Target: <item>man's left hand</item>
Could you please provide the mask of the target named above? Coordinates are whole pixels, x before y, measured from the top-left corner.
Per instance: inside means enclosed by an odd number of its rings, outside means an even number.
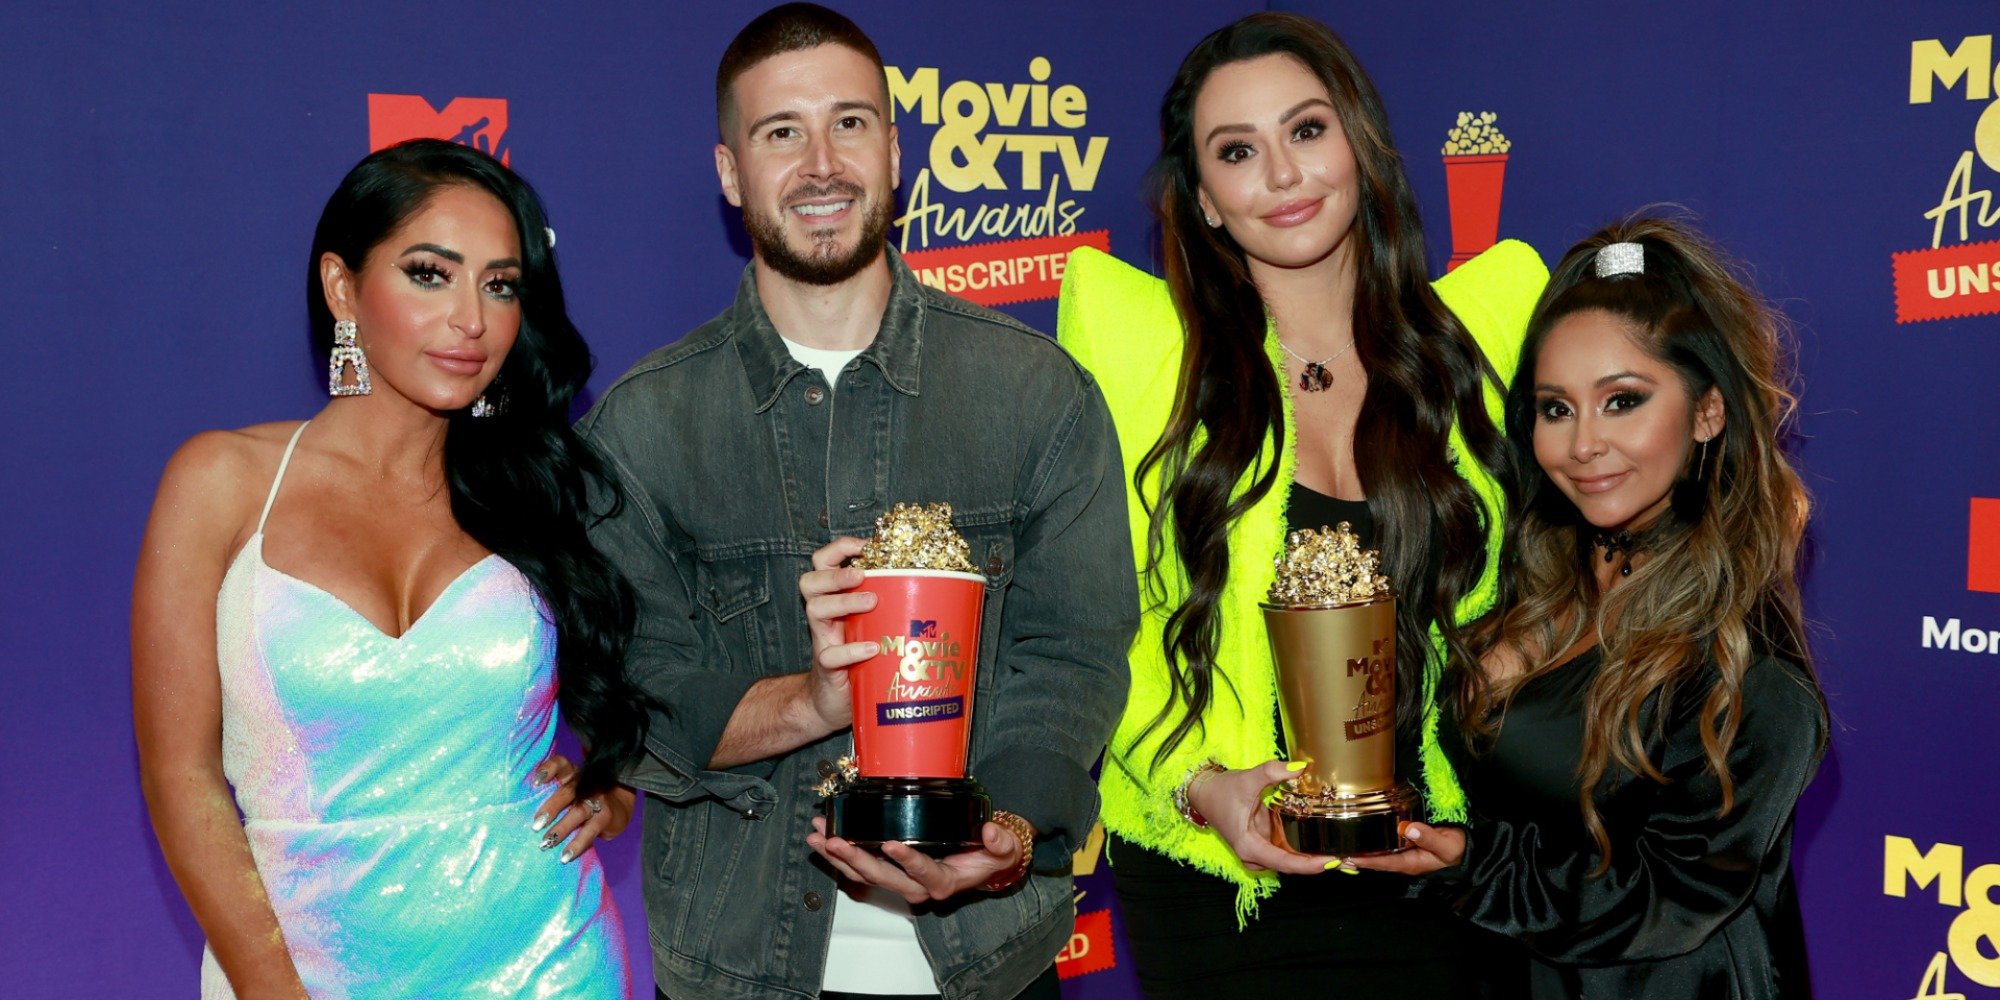
[[[944,900],[969,889],[975,889],[1018,866],[1023,848],[1011,830],[990,821],[983,826],[983,846],[936,860],[904,844],[895,842],[883,844],[884,857],[875,855],[841,838],[827,837],[824,817],[814,817],[807,843],[845,879],[895,892],[913,905],[927,901]]]

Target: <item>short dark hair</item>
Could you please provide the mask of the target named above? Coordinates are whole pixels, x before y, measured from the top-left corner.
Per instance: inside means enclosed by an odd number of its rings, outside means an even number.
[[[740,75],[772,56],[834,44],[845,46],[867,57],[884,76],[883,85],[885,96],[887,87],[883,60],[871,39],[848,17],[815,3],[797,2],[777,6],[756,17],[738,33],[726,49],[718,66],[716,80],[717,124],[725,142],[734,125],[733,88]]]

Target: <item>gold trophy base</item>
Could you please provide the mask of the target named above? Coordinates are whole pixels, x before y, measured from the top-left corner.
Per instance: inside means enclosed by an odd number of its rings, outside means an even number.
[[[1399,785],[1393,788],[1348,795],[1329,793],[1305,796],[1289,790],[1282,793],[1273,808],[1278,818],[1278,846],[1300,853],[1346,856],[1396,852],[1406,849],[1408,844],[1401,834],[1400,823],[1413,819],[1417,796],[1409,785]]]

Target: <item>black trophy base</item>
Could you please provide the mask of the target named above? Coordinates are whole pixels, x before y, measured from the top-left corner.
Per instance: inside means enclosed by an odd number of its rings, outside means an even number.
[[[983,844],[983,826],[991,818],[991,801],[974,778],[862,778],[827,800],[825,810],[829,833],[876,853],[887,842],[901,842],[931,857],[943,857]]]
[[[1282,796],[1275,807],[1285,847],[1300,853],[1346,856],[1397,852],[1409,846],[1400,831],[1400,823],[1412,819],[1416,796],[1407,785],[1392,790],[1351,797],[1333,797],[1312,801],[1290,795]]]

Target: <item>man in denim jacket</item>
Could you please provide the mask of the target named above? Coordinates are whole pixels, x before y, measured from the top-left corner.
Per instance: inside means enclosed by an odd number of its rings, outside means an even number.
[[[633,582],[641,612],[627,662],[629,676],[664,707],[651,714],[647,761],[628,780],[656,797],[645,817],[646,901],[660,995],[679,999],[863,994],[995,998],[1058,996],[1052,962],[1073,929],[1070,855],[1092,829],[1098,800],[1089,772],[1122,709],[1138,608],[1116,438],[1097,385],[1056,344],[1008,318],[923,286],[886,242],[899,158],[880,55],[852,22],[824,8],[794,3],[760,16],[733,41],[718,72],[718,171],[726,197],[742,209],[755,252],[730,309],[678,342],[646,357],[606,392],[580,428],[613,464],[626,496],[622,510],[593,529],[593,540]],[[850,751],[849,702],[843,670],[871,652],[840,642],[840,617],[867,606],[857,570],[837,568],[892,503],[948,500],[986,585],[968,763],[999,809],[1024,819],[986,825],[984,847],[936,861],[891,844],[884,859],[822,835],[814,786],[822,766]]]

